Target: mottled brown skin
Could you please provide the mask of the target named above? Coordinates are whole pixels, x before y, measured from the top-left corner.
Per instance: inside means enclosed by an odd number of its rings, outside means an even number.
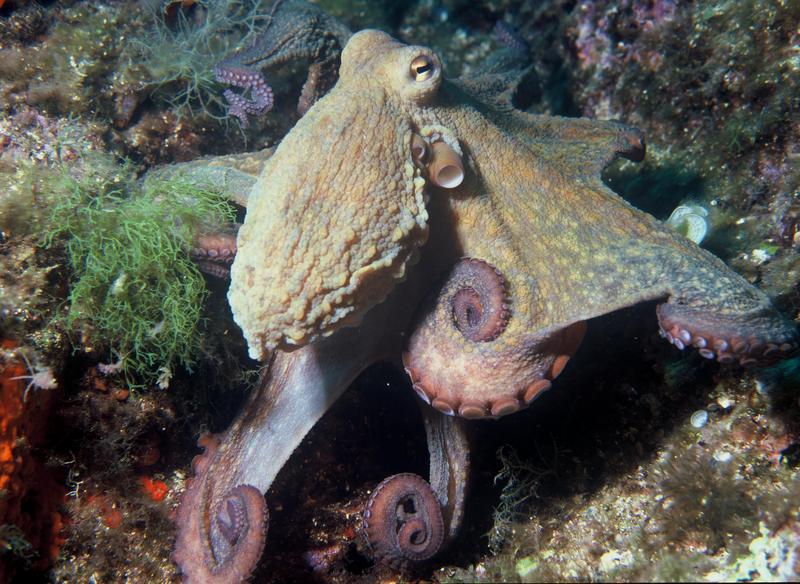
[[[251,194],[245,223],[240,232],[229,297],[236,321],[242,326],[253,356],[271,363],[244,411],[203,460],[182,504],[175,558],[189,581],[212,581],[216,569],[246,574],[264,536],[253,530],[262,509],[226,503],[233,496],[244,502],[242,484],[265,492],[295,446],[356,375],[374,360],[401,355],[417,392],[437,410],[464,418],[506,415],[528,405],[559,374],[580,343],[588,319],[646,300],[663,300],[657,314],[665,336],[680,348],[692,343],[707,357],[746,364],[764,362],[793,352],[798,345],[795,325],[774,311],[765,296],[707,252],[619,198],[602,183],[599,172],[618,155],[640,160],[645,149],[639,132],[617,123],[530,115],[513,110],[497,77],[444,81],[438,59],[428,48],[406,46],[375,30],[354,34],[343,53],[339,82],[293,129],[269,160]],[[392,563],[431,557],[424,542],[453,539],[461,520],[468,452],[462,426],[425,410],[435,499],[418,494],[419,480],[407,480],[408,494],[400,492],[404,478],[382,484],[366,518],[367,535],[379,556]],[[432,186],[424,157],[411,152],[414,135],[445,142],[462,155],[466,179],[452,190]],[[391,508],[401,502],[438,500],[444,513],[408,513],[407,506]],[[245,507],[248,532],[233,533],[228,515]],[[420,81],[413,65],[421,55],[430,66]],[[403,549],[403,538],[410,539],[415,549]]]

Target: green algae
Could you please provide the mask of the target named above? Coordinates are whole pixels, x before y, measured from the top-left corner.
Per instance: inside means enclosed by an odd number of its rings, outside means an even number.
[[[202,275],[189,259],[192,237],[202,225],[231,223],[234,212],[221,195],[176,178],[151,182],[141,191],[129,167],[117,165],[106,156],[94,155],[83,174],[62,173],[52,187],[49,229],[42,240],[47,247],[63,240],[72,276],[65,322],[66,329],[80,332],[84,347],[113,353],[127,371],[148,380],[173,372],[179,363],[190,368],[201,348],[201,312],[206,290]]]

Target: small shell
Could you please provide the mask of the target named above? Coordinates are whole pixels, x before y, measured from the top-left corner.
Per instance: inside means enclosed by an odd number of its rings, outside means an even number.
[[[695,428],[699,429],[703,427],[707,424],[708,420],[708,412],[705,410],[697,410],[691,415],[690,420],[691,425]]]
[[[700,244],[705,238],[708,232],[709,227],[707,217],[709,212],[704,208],[697,205],[680,205],[674,209],[670,216],[665,223],[695,243]]]

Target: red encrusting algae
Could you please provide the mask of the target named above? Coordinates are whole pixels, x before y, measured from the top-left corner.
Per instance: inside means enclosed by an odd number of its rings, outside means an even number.
[[[10,549],[29,560],[38,558],[33,565],[42,570],[55,559],[64,540],[60,534],[63,524],[60,508],[65,494],[65,488],[53,475],[52,471],[33,455],[33,449],[44,441],[53,395],[50,391],[31,392],[25,400],[28,371],[24,360],[16,353],[17,343],[5,338],[0,343],[0,494],[0,529],[19,530],[24,537],[25,542],[17,542],[16,546],[30,544],[30,549]],[[9,581],[13,575],[15,562],[0,562],[0,581]]]
[[[162,481],[146,476],[142,476],[139,480],[143,491],[152,501],[159,502],[163,500],[169,491],[168,485]]]

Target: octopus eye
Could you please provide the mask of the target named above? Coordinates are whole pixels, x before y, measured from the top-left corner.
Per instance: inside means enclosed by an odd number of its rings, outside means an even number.
[[[414,80],[418,82],[425,81],[432,77],[436,70],[436,66],[433,60],[427,55],[420,55],[411,62],[410,69],[411,74]]]
[[[465,338],[474,342],[494,341],[504,330],[511,315],[507,302],[505,281],[496,268],[490,264],[477,259],[465,258],[458,263],[451,274],[448,285],[453,290],[450,299],[450,307],[453,323]]]

